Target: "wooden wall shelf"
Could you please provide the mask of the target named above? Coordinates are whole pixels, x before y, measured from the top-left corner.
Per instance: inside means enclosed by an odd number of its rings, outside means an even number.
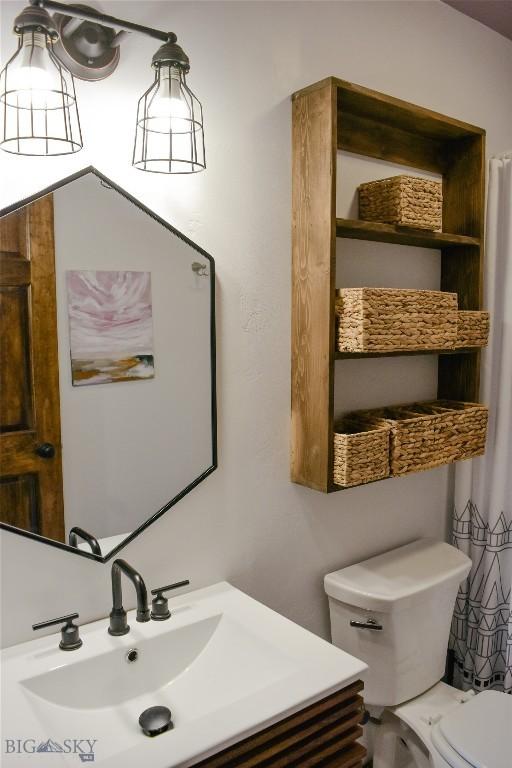
[[[292,422],[291,477],[293,481],[324,492],[341,489],[332,483],[333,461],[334,378],[336,360],[371,356],[336,353],[335,341],[336,239],[340,237],[438,249],[441,253],[441,290],[457,292],[461,311],[482,309],[482,269],[483,263],[485,130],[336,78],[331,77],[293,94],[293,144],[292,325]],[[336,217],[337,150],[343,150],[443,175],[443,226],[447,232],[428,232]],[[466,349],[440,352],[438,371],[438,398],[478,402],[480,350]]]
[[[375,358],[395,357],[404,356],[433,355],[456,355],[473,354],[480,351],[480,348],[468,347],[457,349],[444,349],[412,350],[384,352],[345,352],[335,351],[335,360]]]
[[[454,234],[408,229],[394,225],[358,220],[336,218],[336,237],[366,240],[434,249],[447,248],[456,248],[462,246],[470,246],[479,247],[481,241],[477,238]]]

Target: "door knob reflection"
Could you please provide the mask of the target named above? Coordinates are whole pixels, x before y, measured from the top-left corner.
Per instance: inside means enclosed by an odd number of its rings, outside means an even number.
[[[37,445],[35,449],[35,453],[40,457],[45,459],[49,459],[54,458],[56,451],[54,446],[50,443],[45,442]]]

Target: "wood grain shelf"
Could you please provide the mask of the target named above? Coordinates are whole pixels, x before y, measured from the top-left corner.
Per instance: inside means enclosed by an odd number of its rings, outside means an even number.
[[[455,349],[438,349],[416,350],[397,351],[385,352],[347,352],[335,351],[335,360],[358,359],[363,359],[367,358],[371,359],[378,358],[406,356],[429,355],[466,355],[479,353],[481,348],[469,347]]]
[[[336,248],[338,237],[439,249],[441,253],[441,291],[457,292],[460,310],[482,310],[482,290],[484,219],[485,133],[483,129],[331,76],[294,94],[292,98],[292,195],[293,203],[292,246],[292,381],[291,480],[324,493],[342,489],[333,484],[334,446],[334,391],[335,367],[343,385],[344,366],[335,366],[336,360],[371,356],[337,353],[335,340]],[[429,232],[336,217],[337,154],[341,150],[443,175],[443,226],[447,232]],[[438,354],[438,398],[477,402],[479,394],[480,349],[448,350],[428,350],[411,354]]]
[[[403,228],[394,225],[358,220],[336,218],[336,236],[342,238],[357,239],[434,249],[442,249],[456,248],[462,246],[469,246],[480,247],[480,242],[478,238],[442,232],[433,232]]]

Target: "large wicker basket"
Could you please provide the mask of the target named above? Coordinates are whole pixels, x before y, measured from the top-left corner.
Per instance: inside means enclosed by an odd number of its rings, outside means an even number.
[[[490,317],[488,312],[478,311],[458,311],[458,317],[457,340],[456,344],[457,348],[470,347],[486,347],[488,340],[490,325]]]
[[[484,405],[463,402],[439,400],[367,411],[358,413],[357,417],[371,424],[386,424],[391,428],[390,456],[391,476],[397,476],[428,469],[463,459],[471,458],[484,454],[488,415],[488,410]]]
[[[434,231],[442,229],[442,182],[404,175],[400,175],[384,179],[365,183],[359,186],[359,215],[360,219]]]
[[[344,487],[354,486],[388,477],[390,473],[389,456],[390,428],[386,423],[359,423],[346,417],[335,425],[334,444],[334,466],[333,479],[335,484]]]
[[[338,289],[336,304],[338,350],[342,352],[383,352],[437,349],[449,349],[455,347],[457,336],[457,294],[437,291],[372,288]]]

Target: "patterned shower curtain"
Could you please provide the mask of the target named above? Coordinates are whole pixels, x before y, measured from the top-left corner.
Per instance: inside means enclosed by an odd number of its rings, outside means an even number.
[[[455,655],[455,686],[473,690],[496,689],[512,693],[512,394],[512,153],[490,161],[490,169],[487,218],[485,305],[491,313],[491,333],[489,345],[483,355],[482,380],[482,401],[491,405],[487,448],[485,457],[458,464],[456,471],[453,543],[470,557],[473,563],[470,575],[459,591],[452,626],[450,645]]]

